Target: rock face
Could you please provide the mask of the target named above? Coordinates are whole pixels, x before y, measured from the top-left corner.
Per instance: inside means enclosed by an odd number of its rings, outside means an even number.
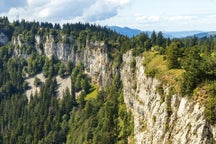
[[[54,37],[55,36],[50,35],[43,37],[36,35],[35,38],[35,42],[34,46],[38,53],[40,54],[44,53],[49,58],[53,55],[56,59],[64,61],[70,61],[76,65],[77,64],[83,64],[86,74],[88,74],[91,78],[94,83],[96,83],[102,87],[106,87],[106,85],[110,83],[111,79],[109,78],[112,76],[113,72],[112,67],[112,62],[109,60],[107,52],[106,54],[107,49],[106,45],[102,42],[91,42],[87,41],[84,48],[81,48],[80,44],[76,40],[70,39],[70,43],[64,43],[61,41],[56,41]],[[29,46],[28,42],[22,43],[22,37],[21,35],[13,39],[13,43],[15,47],[14,54],[17,55],[27,58],[27,54],[23,52],[21,48],[24,44],[26,48],[27,47]],[[63,35],[61,39],[65,39]]]
[[[110,79],[109,79],[112,74],[112,64],[110,60],[109,62],[108,56],[106,52],[106,45],[102,42],[86,42],[86,46],[82,49],[78,48],[79,44],[76,40],[74,44],[66,44],[61,42],[57,43],[54,42],[54,38],[52,36],[48,36],[46,37],[46,41],[44,44],[44,52],[46,56],[50,57],[53,55],[58,59],[64,61],[70,61],[75,64],[81,64],[81,62],[84,66],[85,72],[91,77],[93,82],[98,84],[103,87],[105,87],[110,81]]]
[[[204,113],[204,107],[185,98],[183,98],[175,94],[170,93],[169,87],[163,85],[156,78],[147,78],[144,72],[145,68],[143,65],[144,57],[133,57],[131,51],[130,51],[123,55],[123,64],[120,71],[123,88],[124,100],[128,108],[132,111],[134,118],[134,135],[137,144],[167,144],[171,143],[178,144],[211,144],[215,142],[216,138],[216,126],[211,125],[205,120]],[[64,61],[70,61],[75,64],[83,64],[86,73],[91,77],[92,81],[102,87],[105,87],[110,84],[111,78],[114,74],[115,70],[113,67],[112,61],[108,57],[106,45],[102,42],[89,42],[88,40],[83,48],[76,40],[71,40],[70,43],[64,43],[60,41],[56,41],[52,34],[44,37],[39,36],[35,36],[35,42],[34,46],[39,54],[44,54],[48,57],[54,56],[57,59]],[[13,38],[12,42],[15,46],[14,54],[28,58],[27,54],[23,53],[21,47],[24,45],[28,46],[28,43],[21,43],[22,39],[19,35],[17,38]],[[157,88],[160,84],[164,92],[164,96],[159,94]],[[132,67],[131,63],[135,60],[137,65]]]
[[[146,77],[143,64],[144,58],[140,57],[133,58],[131,52],[127,52],[123,57],[123,66],[121,70],[121,77],[123,84],[123,88],[124,100],[127,106],[132,112],[134,116],[134,133],[137,144],[167,144],[171,143],[176,144],[211,144],[215,142],[216,138],[216,126],[213,126],[207,123],[204,116],[204,107],[203,107],[197,103],[191,102],[187,98],[183,98],[175,94],[171,95],[170,99],[166,98],[160,95],[157,91],[157,87],[160,83],[157,79],[151,78]],[[165,95],[169,95],[169,87],[163,86],[164,91]],[[136,63],[135,72],[131,66],[131,63],[135,59]],[[171,113],[169,112],[171,109]]]
[[[20,56],[24,58],[27,58],[28,56],[25,52],[25,50],[23,48],[24,44],[25,46],[29,45],[26,43],[28,42],[22,43],[22,39],[21,41],[22,38],[22,35],[21,34],[19,35],[18,36],[13,38],[12,41],[13,46],[14,44],[14,55]]]
[[[7,44],[9,40],[7,36],[3,33],[0,33],[0,45],[6,45]]]

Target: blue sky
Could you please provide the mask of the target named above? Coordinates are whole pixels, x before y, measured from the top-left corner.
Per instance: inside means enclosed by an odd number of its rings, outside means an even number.
[[[85,22],[94,23],[102,25],[114,25],[123,27],[127,26],[128,27],[135,28],[143,30],[170,31],[184,31],[193,30],[212,31],[216,31],[216,0],[0,0],[0,16],[8,16],[10,20],[22,19],[44,21],[63,23],[70,22],[79,22],[77,21]]]

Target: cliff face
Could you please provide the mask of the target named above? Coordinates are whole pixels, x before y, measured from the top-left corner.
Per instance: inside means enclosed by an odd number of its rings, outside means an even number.
[[[82,49],[78,48],[79,44],[76,40],[74,44],[69,44],[60,42],[58,43],[54,43],[54,38],[51,36],[47,36],[44,45],[44,51],[45,55],[49,57],[52,55],[58,59],[60,60],[67,61],[71,61],[72,63],[77,64],[82,63],[84,66],[85,72],[92,78],[93,82],[97,83],[101,86],[104,87],[108,84],[110,80],[109,78],[112,74],[112,71],[110,71],[112,66],[111,61],[109,61],[108,56],[106,52],[106,45],[102,42],[86,42],[86,47]]]
[[[75,64],[80,64],[82,63],[84,65],[85,73],[89,75],[94,83],[96,83],[102,87],[104,87],[108,84],[109,84],[111,80],[110,77],[113,73],[112,66],[112,62],[109,60],[108,55],[106,52],[107,48],[105,44],[102,42],[86,42],[85,48],[81,48],[79,42],[76,41],[71,39],[69,43],[64,43],[60,41],[56,42],[54,37],[51,35],[50,35],[43,37],[39,36],[35,36],[35,41],[34,46],[37,52],[40,54],[44,53],[49,58],[53,55],[56,59],[64,61],[70,61]],[[27,54],[22,51],[25,51],[21,49],[23,46],[28,47],[28,42],[23,43],[21,39],[21,35],[13,39],[13,43],[15,47],[14,53],[25,58],[29,57],[28,56]],[[63,35],[61,39],[64,39]]]
[[[208,144],[214,143],[216,139],[216,126],[213,126],[207,123],[204,116],[204,107],[203,107],[197,103],[192,102],[186,98],[183,98],[173,93],[170,97],[165,97],[160,95],[157,91],[157,87],[160,83],[157,79],[151,78],[146,77],[144,71],[145,67],[143,65],[144,57],[139,57],[133,58],[131,52],[127,52],[123,57],[123,62],[124,64],[121,70],[121,77],[123,85],[124,100],[127,106],[132,112],[134,116],[134,133],[137,144],[150,143],[157,144],[161,143],[165,144],[170,143],[180,144],[178,143],[184,144],[188,143],[199,144],[203,143]],[[169,95],[170,91],[168,87],[164,86],[163,87],[165,95]],[[131,67],[131,63],[134,58],[136,61],[136,65],[135,70]]]
[[[212,126],[205,120],[204,113],[204,107],[197,103],[191,101],[187,99],[171,93],[169,87],[163,85],[156,78],[147,78],[144,72],[145,68],[143,65],[144,57],[133,57],[131,51],[130,51],[123,55],[123,64],[120,71],[123,88],[124,100],[128,108],[132,111],[134,118],[134,135],[137,144],[149,143],[158,144],[162,143],[165,144],[171,143],[178,144],[184,144],[188,143],[199,144],[203,143],[208,144],[214,143],[216,139],[216,126]],[[54,56],[56,58],[63,61],[70,61],[75,64],[83,63],[85,71],[91,78],[94,83],[96,83],[102,87],[105,87],[110,84],[111,78],[114,74],[114,70],[112,62],[108,57],[106,45],[102,42],[86,42],[85,48],[81,48],[80,44],[76,41],[70,42],[71,43],[56,42],[53,36],[50,35],[45,37],[35,36],[35,42],[34,46],[39,54],[44,54],[48,57]],[[25,57],[29,57],[27,54],[23,53],[21,47],[24,45],[28,46],[28,43],[22,43],[19,35],[17,38],[13,38],[13,43],[15,46],[14,54]],[[159,95],[157,88],[161,84],[165,95]],[[135,67],[131,66],[134,59],[136,63]]]

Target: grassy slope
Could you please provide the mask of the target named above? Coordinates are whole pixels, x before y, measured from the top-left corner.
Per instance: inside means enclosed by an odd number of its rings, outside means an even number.
[[[92,87],[90,91],[92,91],[90,93],[86,95],[85,100],[88,100],[93,98],[94,100],[98,94],[99,88],[99,86],[94,84],[92,84]]]
[[[145,73],[148,75],[146,76],[155,77],[160,80],[164,83],[168,85],[173,87],[176,92],[178,92],[180,91],[180,87],[181,75],[183,74],[184,70],[180,69],[168,69],[167,66],[167,61],[165,55],[161,55],[156,52],[144,52],[144,54],[143,54],[145,58],[144,62],[145,68]]]
[[[156,52],[144,52],[144,54],[143,54],[145,58],[144,62],[145,68],[145,73],[148,75],[146,76],[155,77],[161,81],[162,83],[172,87],[175,92],[178,93],[180,92],[181,86],[182,75],[185,71],[182,69],[170,69],[170,71],[167,67],[167,63],[166,59],[164,55],[160,55]],[[193,96],[188,98],[192,98],[190,99],[199,103],[205,107],[205,116],[208,121],[212,124],[216,124],[216,115],[215,108],[216,102],[215,91],[216,81],[211,82],[208,81],[198,85],[196,89],[194,89]]]

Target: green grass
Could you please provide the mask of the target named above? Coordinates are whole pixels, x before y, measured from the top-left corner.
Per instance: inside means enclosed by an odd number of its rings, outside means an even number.
[[[144,52],[144,56],[145,58],[144,63],[146,70],[145,68],[145,73],[148,75],[146,76],[155,77],[159,79],[164,72],[168,70],[166,62],[168,61],[164,60],[164,56],[162,55],[160,55],[156,52]]]
[[[168,69],[167,64],[168,64],[165,55],[161,55],[157,52],[144,52],[143,54],[145,59],[143,64],[145,67],[145,72],[148,77],[152,77],[156,78],[160,80],[161,84],[170,86],[173,93],[180,93],[181,90],[183,77],[182,77],[185,70],[181,69]],[[208,122],[212,124],[216,124],[216,114],[215,110],[216,106],[216,96],[215,98],[216,92],[216,81],[210,81],[210,80],[202,83],[197,86],[193,91],[193,95],[190,99],[196,102],[197,102],[205,107],[205,116]],[[171,113],[170,106],[170,101],[171,97],[168,97],[172,95],[171,93],[170,95],[166,95],[168,99],[167,104],[167,112]],[[157,87],[157,91],[162,95],[164,94],[163,90],[162,85],[158,85]],[[165,127],[167,128],[170,126],[166,123]],[[164,101],[163,99],[162,102]]]
[[[180,92],[180,84],[182,76],[182,75],[184,72],[184,70],[182,69],[168,69],[167,65],[167,61],[165,57],[165,55],[161,55],[157,52],[144,52],[144,63],[143,63],[145,67],[145,71],[146,75],[150,77],[154,77],[158,79],[164,84],[166,84],[172,86],[176,92]]]
[[[92,87],[89,94],[86,95],[85,100],[94,99],[97,97],[99,89],[99,86],[94,84],[92,84]]]

